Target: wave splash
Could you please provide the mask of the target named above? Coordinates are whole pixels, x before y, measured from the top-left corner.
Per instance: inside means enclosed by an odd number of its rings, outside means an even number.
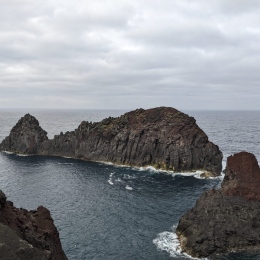
[[[174,230],[172,232],[166,231],[163,232],[158,234],[156,238],[153,241],[153,242],[159,250],[165,251],[170,254],[171,257],[175,257],[186,259],[192,259],[209,260],[206,258],[194,258],[187,254],[183,252],[182,252],[179,240],[178,239],[176,232],[175,234],[176,226],[173,226],[172,230]]]

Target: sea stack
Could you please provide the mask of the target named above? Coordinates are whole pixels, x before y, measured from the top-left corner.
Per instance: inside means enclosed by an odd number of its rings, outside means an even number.
[[[182,250],[190,255],[194,257],[209,257],[220,254],[232,252],[247,251],[260,252],[260,171],[258,163],[254,155],[246,152],[241,152],[229,157],[228,157],[224,180],[219,190],[213,189],[204,193],[198,200],[193,208],[183,215],[179,222],[176,231],[180,241]]]
[[[37,210],[31,211],[14,207],[12,202],[6,200],[5,194],[0,190],[0,259],[28,260],[26,259],[35,260],[68,260],[62,248],[58,232],[48,209],[42,206],[38,207]]]
[[[152,166],[159,169],[177,171],[182,171],[203,170],[206,175],[216,176],[220,174],[222,169],[222,153],[216,145],[209,141],[207,136],[198,126],[195,119],[173,108],[167,107],[160,107],[151,109],[139,109],[126,113],[120,117],[114,118],[110,117],[95,123],[83,121],[75,131],[57,134],[52,140],[48,139],[47,134],[39,125],[38,120],[28,114],[21,118],[11,131],[9,136],[4,139],[0,145],[0,150],[17,153],[58,156],[63,156],[85,160],[110,162],[121,165],[140,166]]]

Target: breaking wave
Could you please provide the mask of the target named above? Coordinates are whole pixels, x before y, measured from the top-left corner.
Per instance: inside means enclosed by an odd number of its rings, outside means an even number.
[[[176,258],[176,257],[181,258],[188,259],[186,258],[193,259],[207,260],[207,258],[194,258],[187,254],[183,252],[182,252],[179,240],[178,239],[176,232],[175,234],[176,226],[173,226],[173,230],[172,232],[166,231],[163,232],[158,234],[156,238],[153,241],[159,251],[160,250],[165,251],[171,255],[169,256]]]

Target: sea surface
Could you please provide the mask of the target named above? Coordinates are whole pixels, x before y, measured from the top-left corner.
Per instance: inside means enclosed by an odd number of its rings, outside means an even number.
[[[59,231],[63,248],[69,260],[77,260],[90,259],[103,260],[146,259],[151,260],[190,259],[180,252],[174,231],[179,219],[188,209],[192,207],[199,196],[205,191],[220,185],[224,176],[213,179],[201,179],[198,172],[191,176],[187,174],[174,174],[157,171],[151,167],[147,168],[137,168],[114,166],[110,164],[81,161],[67,158],[32,156],[24,156],[5,153],[0,153],[0,189],[4,191],[8,198],[14,202],[15,206],[30,209],[34,209],[41,205],[46,206],[51,212],[52,216]],[[211,141],[218,145],[224,154],[223,167],[225,167],[227,156],[243,150],[254,153],[260,162],[260,111],[184,111],[189,115],[195,117],[199,126],[205,131]],[[127,111],[121,110],[2,110],[0,112],[0,140],[7,136],[12,128],[21,117],[27,113],[34,115],[39,121],[42,128],[46,130],[50,139],[58,133],[74,130],[83,120],[92,121],[98,121],[109,116],[118,116]],[[227,260],[244,259],[260,259],[260,255],[235,254],[219,257]]]

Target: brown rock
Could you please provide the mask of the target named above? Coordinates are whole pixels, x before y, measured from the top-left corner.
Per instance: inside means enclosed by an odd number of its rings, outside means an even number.
[[[50,257],[48,253],[38,249],[34,247],[25,240],[23,240],[9,227],[0,223],[0,260],[9,260],[7,259],[14,260],[46,260],[50,259]]]
[[[242,152],[229,157],[228,157],[227,161],[227,165],[225,173],[225,177],[222,184],[222,190],[228,195],[233,195],[242,196],[246,198],[260,201],[260,169],[257,161],[254,155],[246,152]]]
[[[260,193],[259,189],[260,179],[260,170],[256,159],[254,155],[246,152],[242,152],[229,157],[227,161],[227,166],[225,172],[225,177],[220,190],[211,190],[202,194],[193,208],[183,215],[179,222],[176,232],[180,240],[182,249],[189,254],[196,257],[204,257],[213,256],[234,251],[255,251],[260,252]]]
[[[0,210],[0,229],[0,243],[3,242],[3,247],[0,246],[0,255],[2,255],[6,252],[11,252],[18,258],[9,258],[12,259],[35,259],[62,260],[66,260],[67,258],[64,253],[60,242],[59,235],[49,211],[49,210],[41,206],[35,211],[28,211],[24,209],[19,209],[13,206],[13,202],[6,201],[4,205]],[[9,240],[5,237],[1,237],[1,234],[7,232],[11,235]],[[19,241],[19,243],[15,242],[11,244],[7,241]],[[19,239],[14,236],[13,231],[19,238]],[[7,254],[5,259],[8,259]]]

